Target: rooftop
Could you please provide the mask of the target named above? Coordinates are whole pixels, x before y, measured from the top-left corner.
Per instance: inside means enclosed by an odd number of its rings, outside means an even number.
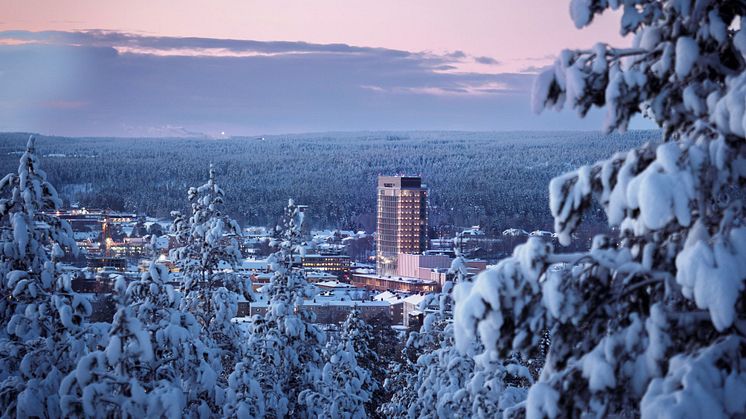
[[[421,178],[418,176],[378,176],[378,187],[381,188],[412,189],[421,189],[425,187],[421,182]]]
[[[357,277],[376,279],[380,279],[390,281],[412,284],[437,284],[437,282],[433,280],[429,280],[416,278],[396,276],[385,276],[374,274],[363,274],[355,272],[354,275]]]

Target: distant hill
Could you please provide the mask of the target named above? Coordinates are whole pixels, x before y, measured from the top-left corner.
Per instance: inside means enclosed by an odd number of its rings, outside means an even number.
[[[309,220],[313,226],[373,228],[376,178],[379,174],[404,174],[421,175],[431,191],[431,224],[482,225],[497,231],[509,227],[551,229],[547,190],[549,179],[561,173],[660,138],[659,131],[634,131],[624,134],[603,135],[597,132],[364,132],[301,134],[222,139],[164,138],[74,138],[38,136],[37,146],[44,168],[65,199],[88,206],[130,210],[166,217],[172,209],[186,209],[186,188],[203,184],[209,162],[215,163],[221,185],[227,194],[226,211],[246,224],[270,224],[276,221],[289,197],[310,206]],[[7,173],[17,168],[18,151],[22,151],[29,134],[0,133],[0,171]]]

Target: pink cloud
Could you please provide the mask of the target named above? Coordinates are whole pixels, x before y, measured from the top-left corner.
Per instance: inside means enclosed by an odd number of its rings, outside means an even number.
[[[439,55],[460,51],[472,57],[487,57],[500,62],[498,66],[489,59],[481,59],[481,65],[493,65],[503,71],[516,71],[528,65],[520,60],[558,53],[562,48],[589,47],[600,40],[618,45],[628,43],[618,35],[618,13],[608,13],[598,18],[588,29],[576,30],[569,16],[569,0],[475,0],[467,2],[455,2],[451,0],[380,0],[373,2],[350,2],[346,0],[320,0],[312,2],[300,0],[253,1],[215,0],[207,8],[202,0],[181,0],[177,6],[170,2],[155,2],[148,0],[77,2],[61,7],[51,0],[27,0],[16,3],[4,12],[0,30],[79,30],[87,28],[101,28],[132,33],[145,33],[156,36],[201,37],[207,38],[302,41],[319,44],[341,43],[411,51],[431,51]]]

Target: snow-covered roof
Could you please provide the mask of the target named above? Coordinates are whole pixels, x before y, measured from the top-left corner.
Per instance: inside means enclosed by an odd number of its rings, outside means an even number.
[[[350,257],[347,255],[332,255],[312,254],[307,254],[302,257],[305,259],[317,259],[324,258],[328,257],[343,258],[349,259]]]
[[[315,282],[325,281],[336,280],[337,276],[326,272],[310,270],[306,272],[306,278]]]
[[[240,265],[242,269],[253,269],[262,270],[267,268],[268,264],[267,259],[263,259],[259,260],[255,259],[243,259]]]
[[[405,302],[410,304],[417,305],[421,303],[426,297],[426,295],[416,294],[414,294],[409,296],[404,299]]]
[[[394,293],[390,291],[385,291],[379,294],[378,294],[373,297],[376,300],[386,300],[397,297],[397,294]]]
[[[160,236],[156,238],[156,248],[161,249],[165,249],[168,247],[169,243],[169,238],[165,236]]]
[[[548,231],[539,230],[535,230],[530,233],[530,236],[539,237],[551,237],[552,235],[552,233]]]
[[[354,285],[337,281],[321,281],[323,282],[319,282],[315,283],[316,286],[321,287],[328,288],[345,289],[356,288]]]
[[[315,300],[304,300],[303,306],[324,306],[347,307],[386,307],[390,306],[388,301],[355,300],[346,299],[344,300],[336,299],[329,299],[317,297]],[[268,307],[268,300],[262,300],[250,303],[251,307],[258,308],[264,308]]]
[[[263,270],[267,269],[268,263],[266,259],[261,260],[253,259],[244,259],[240,261],[236,269],[243,270]],[[232,269],[233,267],[228,263],[224,261],[220,261],[218,264],[218,269]]]
[[[359,274],[356,270],[355,274],[356,276],[363,277],[379,279],[384,279],[390,281],[412,284],[436,284],[436,281],[424,279],[408,277],[396,276],[383,276],[372,274]]]
[[[92,240],[97,238],[98,237],[100,233],[99,232],[89,231],[74,231],[73,234],[73,239],[77,241],[79,241],[88,239]]]
[[[381,293],[374,296],[373,299],[379,301],[386,301],[392,304],[403,303],[405,298],[410,294],[402,293],[395,293],[390,291],[386,291]]]
[[[248,235],[263,235],[261,236],[268,234],[267,228],[263,226],[248,226],[250,227],[246,227],[242,230]]]

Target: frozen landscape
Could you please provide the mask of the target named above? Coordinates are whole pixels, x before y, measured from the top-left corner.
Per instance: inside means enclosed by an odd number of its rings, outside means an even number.
[[[63,199],[88,207],[138,212],[156,217],[168,217],[171,210],[188,208],[182,201],[185,189],[203,180],[207,162],[213,163],[226,193],[233,198],[226,202],[226,211],[244,224],[267,225],[279,221],[278,211],[290,197],[310,207],[306,223],[315,228],[374,229],[376,177],[383,174],[417,174],[424,178],[430,190],[430,224],[478,225],[501,232],[510,227],[551,230],[552,222],[548,204],[548,184],[552,177],[620,151],[661,140],[658,131],[643,131],[606,135],[598,132],[380,132],[305,134],[223,139],[167,138],[92,138],[38,137],[43,149],[45,169]],[[30,134],[0,134],[0,170],[7,172],[14,169]]]
[[[183,63],[202,53],[210,66],[292,60],[317,54],[343,67],[345,53],[363,60],[380,53],[407,65],[396,77],[430,80],[428,86],[357,86],[383,102],[397,113],[416,109],[438,126],[446,114],[491,99],[517,94],[510,82],[531,75],[530,108],[539,115],[561,110],[565,118],[603,118],[598,131],[545,130],[503,131],[408,130],[248,136],[204,135],[179,129],[179,135],[139,137],[34,135],[32,118],[15,120],[20,129],[0,134],[0,224],[0,417],[286,418],[746,418],[746,4],[722,0],[570,0],[571,23],[579,30],[612,16],[626,43],[591,42],[588,49],[554,51],[551,64],[500,74],[501,81],[455,65],[499,66],[498,59],[455,51],[444,54],[304,43],[276,43],[179,38],[177,48],[174,39],[100,31],[5,33],[0,53],[54,49],[62,39],[72,51],[84,44],[126,61],[128,71],[145,62]],[[326,94],[334,89],[341,113],[356,107],[341,87],[322,78],[323,94],[312,103],[327,107]],[[41,104],[48,122],[87,104],[47,100]],[[430,98],[437,110],[396,101],[409,94]],[[78,88],[86,93],[112,87],[104,76]],[[106,111],[80,123],[96,133]],[[31,104],[0,100],[0,105],[19,113]],[[632,131],[642,116],[658,129]],[[301,90],[319,88],[309,81]]]

